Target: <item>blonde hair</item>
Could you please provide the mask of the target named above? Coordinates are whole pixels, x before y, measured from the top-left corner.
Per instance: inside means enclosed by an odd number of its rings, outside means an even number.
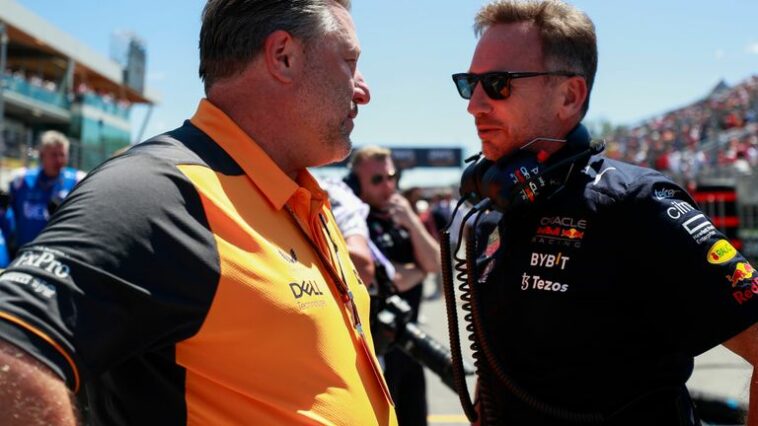
[[[375,160],[382,161],[387,158],[391,158],[391,150],[380,146],[370,145],[358,149],[354,151],[348,164],[350,169],[353,170],[359,165],[365,161],[370,160]]]
[[[41,151],[50,146],[62,146],[67,152],[69,149],[70,144],[68,138],[62,133],[58,131],[52,130],[43,132],[40,137],[40,141],[38,149]]]
[[[546,67],[575,72],[585,77],[589,94],[582,108],[582,115],[586,114],[589,107],[590,94],[594,81],[598,62],[597,43],[594,23],[584,12],[560,0],[494,0],[480,9],[476,16],[474,28],[478,37],[490,27],[497,24],[507,24],[525,22],[532,22],[539,30]]]

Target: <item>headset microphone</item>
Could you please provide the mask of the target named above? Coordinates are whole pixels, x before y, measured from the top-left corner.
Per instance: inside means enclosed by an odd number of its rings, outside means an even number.
[[[514,207],[533,204],[547,194],[553,194],[562,188],[573,169],[573,163],[604,151],[604,140],[592,140],[585,126],[579,124],[563,139],[536,138],[514,152],[494,162],[479,156],[473,164],[469,165],[461,176],[460,195],[475,204],[488,197],[497,210],[505,213]],[[539,141],[566,143],[565,149],[574,153],[551,163],[542,153],[535,153],[525,148]],[[565,174],[557,172],[571,162],[571,166]]]

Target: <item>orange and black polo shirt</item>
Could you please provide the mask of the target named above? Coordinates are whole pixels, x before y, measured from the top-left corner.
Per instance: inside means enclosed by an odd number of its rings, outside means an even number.
[[[178,129],[145,142],[100,166],[83,180],[60,207],[47,228],[0,277],[0,337],[24,349],[50,367],[86,400],[91,423],[113,425],[330,424],[363,425],[396,423],[395,414],[375,357],[367,323],[361,335],[338,281],[352,294],[361,320],[368,321],[369,297],[352,265],[328,206],[326,195],[305,169],[293,182],[233,121],[204,99],[194,117]]]

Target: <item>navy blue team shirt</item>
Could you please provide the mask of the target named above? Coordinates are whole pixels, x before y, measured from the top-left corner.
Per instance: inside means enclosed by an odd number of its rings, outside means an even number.
[[[683,386],[693,370],[693,357],[733,337],[758,321],[758,273],[698,208],[686,191],[658,172],[597,156],[584,161],[564,188],[546,200],[521,211],[493,216],[499,222],[493,234],[483,236],[477,297],[481,304],[486,332],[501,364],[514,381],[544,402],[582,412],[599,412],[606,416],[625,410],[615,418],[633,418],[635,409],[643,412],[656,404],[664,406],[680,394],[665,391]],[[553,418],[532,410],[494,381],[497,405],[508,424],[565,424]]]

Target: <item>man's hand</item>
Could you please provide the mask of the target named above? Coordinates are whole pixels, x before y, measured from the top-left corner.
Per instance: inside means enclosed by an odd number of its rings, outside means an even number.
[[[416,263],[421,270],[426,273],[436,273],[440,271],[440,253],[439,244],[428,232],[418,216],[413,210],[408,200],[400,194],[396,193],[391,196],[389,211],[393,221],[398,225],[406,229],[410,235],[414,251],[414,255]]]
[[[77,424],[74,399],[63,381],[47,367],[12,344],[0,339],[0,424],[7,426],[35,426],[50,425],[73,426]]]
[[[410,229],[416,225],[416,221],[420,222],[420,220],[414,211],[409,202],[405,197],[398,193],[394,193],[389,200],[389,213],[394,223],[407,229]]]

